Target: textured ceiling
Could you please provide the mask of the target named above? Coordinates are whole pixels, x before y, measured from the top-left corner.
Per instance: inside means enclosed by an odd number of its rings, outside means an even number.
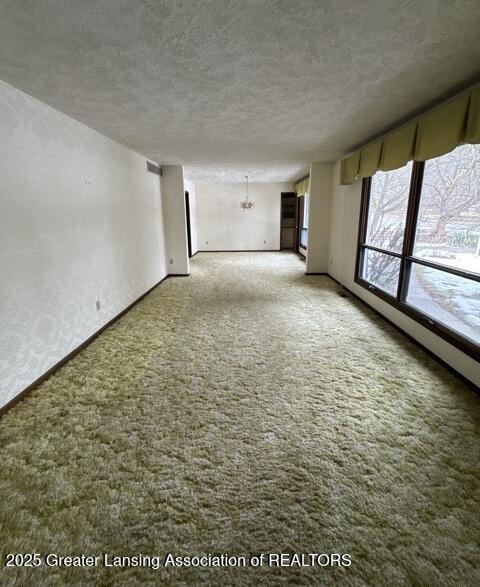
[[[309,161],[331,161],[430,103],[453,88],[474,80],[480,69],[480,4],[479,0],[185,0],[89,0],[58,2],[47,0],[0,0],[0,78],[159,163],[184,164],[191,179],[238,181],[248,172],[253,181],[288,180],[302,176]]]

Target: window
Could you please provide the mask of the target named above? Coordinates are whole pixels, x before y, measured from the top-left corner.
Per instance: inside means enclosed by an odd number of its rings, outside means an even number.
[[[363,260],[361,274],[362,278],[386,292],[395,296],[398,287],[401,255],[403,244],[412,165],[410,164],[403,168],[389,173],[379,172],[370,180],[369,191],[369,204],[367,212],[366,231],[362,254]]]
[[[464,145],[446,156],[425,162],[421,199],[415,236],[414,255],[455,268],[480,274],[480,146]]]
[[[300,238],[300,246],[305,249],[307,249],[308,235],[309,208],[309,194],[304,194],[306,195],[300,197],[303,199],[303,205],[301,209],[301,215]]]
[[[370,245],[381,249],[400,254],[402,252],[411,175],[412,163],[402,168],[391,172],[379,172],[371,179],[370,202],[368,213],[367,236],[366,242]]]
[[[357,262],[356,281],[475,358],[480,359],[480,145],[463,145],[446,155],[423,163],[415,162],[390,172],[377,172],[373,177],[364,179]]]

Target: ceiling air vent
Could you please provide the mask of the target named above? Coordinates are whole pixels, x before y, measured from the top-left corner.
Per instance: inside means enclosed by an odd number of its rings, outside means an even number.
[[[154,173],[160,176],[162,175],[162,172],[160,167],[154,164],[149,161],[147,161],[147,171]]]

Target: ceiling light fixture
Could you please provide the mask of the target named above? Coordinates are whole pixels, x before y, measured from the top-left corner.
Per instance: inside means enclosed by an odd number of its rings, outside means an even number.
[[[245,199],[241,201],[240,202],[240,206],[244,211],[252,209],[254,206],[254,201],[250,200],[249,197],[249,193],[248,191],[249,187],[248,180],[248,175],[245,176],[246,184],[246,192]]]

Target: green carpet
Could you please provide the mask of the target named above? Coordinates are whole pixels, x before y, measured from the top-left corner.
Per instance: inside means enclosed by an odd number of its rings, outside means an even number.
[[[0,585],[143,585],[278,585],[480,585],[480,397],[355,299],[341,297],[330,277],[304,275],[305,266],[295,255],[275,253],[198,254],[192,261],[192,277],[169,279],[0,420],[0,544],[3,557],[8,552],[71,555],[167,555],[291,553],[349,553],[353,559],[350,567],[171,568],[0,568]]]

